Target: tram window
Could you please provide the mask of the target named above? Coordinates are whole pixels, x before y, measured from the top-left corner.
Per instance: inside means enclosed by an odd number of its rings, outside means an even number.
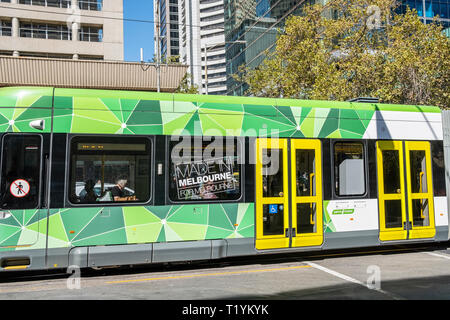
[[[434,196],[446,196],[445,179],[445,165],[443,149],[442,142],[433,142],[432,153],[433,182]]]
[[[146,138],[87,137],[74,137],[71,142],[70,165],[70,179],[69,198],[72,203],[77,204],[122,203],[147,202],[150,198],[150,140]]]
[[[428,193],[427,186],[427,180],[426,159],[425,150],[412,150],[408,153],[410,153],[410,166],[411,188],[411,193]]]
[[[334,146],[334,166],[335,188],[335,194],[338,196],[354,196],[363,195],[365,192],[365,180],[364,157],[364,151],[363,144],[358,142],[337,142]]]
[[[241,151],[241,146],[239,142],[236,138],[213,137],[193,138],[187,136],[182,137],[172,137],[169,146],[170,157],[169,168],[169,198],[173,201],[177,202],[182,201],[215,201],[238,200],[241,195],[241,167],[240,163]]]
[[[281,149],[271,148],[269,149],[263,149],[262,156],[262,171],[263,193],[263,197],[283,197],[284,194],[283,189],[283,150]]]
[[[3,141],[3,149],[0,192],[1,196],[1,209],[33,209],[39,207],[39,197],[41,165],[41,137],[37,135],[5,135]]]

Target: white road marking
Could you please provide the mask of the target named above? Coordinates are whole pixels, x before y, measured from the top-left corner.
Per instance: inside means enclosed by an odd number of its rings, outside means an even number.
[[[395,300],[405,300],[404,298],[389,292],[376,288],[371,288],[366,284],[360,281],[343,274],[327,268],[311,262],[305,261],[305,263],[306,263],[312,267],[322,271],[330,274],[341,279],[360,285],[367,288],[371,290],[374,290],[381,293],[386,295]]]
[[[443,254],[439,254],[431,252],[425,252],[426,254],[430,254],[429,255],[438,257],[450,260],[450,255]]]

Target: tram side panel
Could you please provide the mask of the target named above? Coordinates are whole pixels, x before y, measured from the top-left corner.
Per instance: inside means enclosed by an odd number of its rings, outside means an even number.
[[[167,191],[166,185],[170,179],[169,168],[172,164],[160,157],[152,158],[152,168],[142,168],[142,172],[151,172],[152,196],[149,201],[143,203],[116,205],[99,203],[74,206],[67,199],[69,192],[69,168],[60,171],[62,162],[69,166],[72,150],[68,144],[64,149],[65,134],[54,135],[54,145],[51,198],[51,208],[42,212],[35,222],[36,210],[20,210],[19,216],[13,214],[11,218],[19,223],[25,221],[32,223],[15,235],[24,246],[11,246],[0,249],[7,255],[19,258],[31,257],[33,268],[67,267],[67,256],[69,256],[69,264],[75,263],[83,267],[116,264],[124,264],[218,258],[233,255],[254,254],[255,219],[254,188],[254,166],[246,166],[240,174],[245,174],[243,193],[243,198],[236,202],[218,203],[170,203],[155,189]],[[367,230],[375,230],[377,212],[374,194],[377,187],[372,185],[377,178],[372,179],[377,166],[370,161],[374,155],[374,145],[370,140],[364,144],[364,152],[368,152],[370,184],[366,193],[361,199],[346,199],[338,198],[331,194],[324,198],[329,220],[325,217],[324,223],[329,230],[325,234],[325,238],[336,247],[345,248],[357,243],[357,238],[351,238],[361,231],[360,238],[367,238]],[[370,123],[367,134],[389,131],[403,134],[405,126],[394,132],[388,127]],[[159,136],[151,143],[160,147],[152,149],[152,153],[169,152],[164,141],[167,137]],[[443,230],[448,230],[448,216],[446,211],[440,218],[436,217],[436,221]],[[365,204],[370,219],[361,215],[361,219],[351,219],[356,209],[363,209]],[[86,119],[80,116],[77,121],[71,120],[71,130],[86,130],[76,126]],[[247,150],[253,150],[254,138],[246,138]],[[46,195],[44,187],[41,192],[41,209],[45,207]],[[446,209],[445,196],[440,195],[441,203],[439,207]],[[163,174],[158,173],[158,160],[163,166]],[[111,134],[108,138],[112,144],[118,137]],[[136,141],[134,136],[127,134],[130,144]],[[346,234],[346,240],[339,242],[338,237]],[[41,162],[46,164],[45,155],[44,151]],[[331,152],[327,152],[324,157],[331,158]],[[37,236],[37,240],[32,239],[32,246],[30,241],[32,235]],[[423,128],[427,127],[427,123],[420,123]],[[86,128],[93,131],[103,128]],[[401,139],[400,135],[389,138]],[[120,124],[112,127],[116,131]],[[250,152],[245,152],[246,156],[251,157]],[[369,139],[375,139],[376,135],[372,135]],[[330,180],[330,189],[334,181]],[[152,126],[157,130],[162,127]],[[384,139],[389,139],[385,136],[379,135]],[[136,105],[145,108],[144,104]],[[324,245],[324,249],[332,247]],[[98,107],[103,106],[97,101]],[[47,252],[47,258],[42,252]],[[331,177],[331,163],[329,176]]]
[[[379,234],[376,159],[375,140],[367,139],[360,140],[324,139],[322,142],[324,146],[324,202],[323,206],[324,216],[324,240],[323,249],[332,249],[376,246],[380,244]],[[349,153],[354,153],[357,160],[353,159],[347,160]]]
[[[445,161],[445,180],[446,192],[447,196],[446,199],[440,201],[446,202],[447,206],[446,210],[448,213],[448,208],[450,208],[450,197],[447,197],[450,193],[450,110],[442,110],[442,114],[443,136],[443,149]],[[448,214],[448,218],[447,225],[450,225],[450,214]],[[450,230],[449,228],[448,239],[450,239]]]

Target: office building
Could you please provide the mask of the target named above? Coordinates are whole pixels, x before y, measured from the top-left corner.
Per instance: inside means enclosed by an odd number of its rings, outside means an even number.
[[[0,0],[0,55],[10,55],[15,56],[101,60],[112,60],[119,61],[124,59],[123,38],[123,7],[122,0],[61,0]]]
[[[450,0],[409,0],[407,1],[402,1],[399,10],[402,14],[406,11],[406,7],[408,6],[413,9],[417,10],[418,15],[424,23],[431,23],[435,16],[439,16],[439,21],[442,25],[447,36],[450,38]]]
[[[324,0],[224,0],[225,24],[225,38],[227,42],[241,41],[245,43],[236,43],[228,45],[226,52],[227,74],[227,95],[245,95],[248,88],[247,84],[236,79],[232,75],[239,75],[239,68],[248,68],[252,69],[258,67],[266,57],[266,53],[275,48],[278,31],[283,29],[287,17],[300,14],[302,7],[306,4],[327,2]],[[450,38],[450,0],[410,0],[401,2],[398,12],[404,12],[407,4],[410,8],[415,8],[424,23],[430,23],[435,16],[439,14],[440,20],[444,27],[444,31]]]
[[[302,6],[306,2],[303,0],[281,0],[277,1],[267,0],[224,0],[225,6],[225,37],[226,41],[231,43],[227,48],[226,54],[227,68],[227,95],[244,95],[248,87],[246,83],[241,82],[232,76],[235,74],[239,75],[239,67],[251,68],[255,68],[261,64],[266,56],[266,52],[273,50],[275,46],[279,28],[283,28],[286,18],[291,15],[299,14]]]
[[[173,62],[179,61],[179,25],[178,4],[179,0],[153,0],[154,17],[155,25],[154,31],[155,37],[155,57],[158,58],[158,48],[159,50],[159,57],[163,63],[172,61]]]
[[[160,26],[155,28],[155,34],[159,35],[156,40],[160,43],[159,50],[162,62],[174,60],[167,57],[179,56],[179,62],[188,66],[189,82],[198,87],[199,93],[206,94],[226,94],[226,77],[225,48],[223,0],[154,0],[155,8],[155,17]],[[177,1],[179,10],[174,10],[174,5]],[[155,48],[157,56],[158,48],[157,44]]]

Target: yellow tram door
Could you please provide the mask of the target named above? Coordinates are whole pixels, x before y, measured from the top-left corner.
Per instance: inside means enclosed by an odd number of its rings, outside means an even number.
[[[398,240],[403,240],[407,239],[407,233],[406,226],[407,220],[406,216],[405,189],[403,149],[401,141],[377,141],[377,161],[378,183],[379,211],[380,233],[379,237],[381,241]]]
[[[408,195],[409,227],[409,239],[427,238],[431,238],[435,236],[434,213],[434,209],[432,183],[431,156],[430,147],[430,143],[425,141],[409,141],[405,143],[406,165],[406,173],[408,189],[407,197]]]
[[[289,247],[290,240],[286,235],[286,230],[289,230],[289,214],[288,151],[287,139],[277,139],[264,138],[256,140],[256,235],[256,249],[265,249],[284,248]]]
[[[314,140],[299,139],[295,140],[291,140],[291,179],[292,219],[292,247],[307,246],[317,246],[322,244],[323,240],[322,198],[322,190],[321,145],[320,140]]]
[[[256,141],[256,234],[256,249],[272,249],[305,246],[314,246],[321,245],[323,241],[322,193],[321,146],[320,140],[299,139],[291,140],[290,145],[287,139],[277,139],[263,138]]]

